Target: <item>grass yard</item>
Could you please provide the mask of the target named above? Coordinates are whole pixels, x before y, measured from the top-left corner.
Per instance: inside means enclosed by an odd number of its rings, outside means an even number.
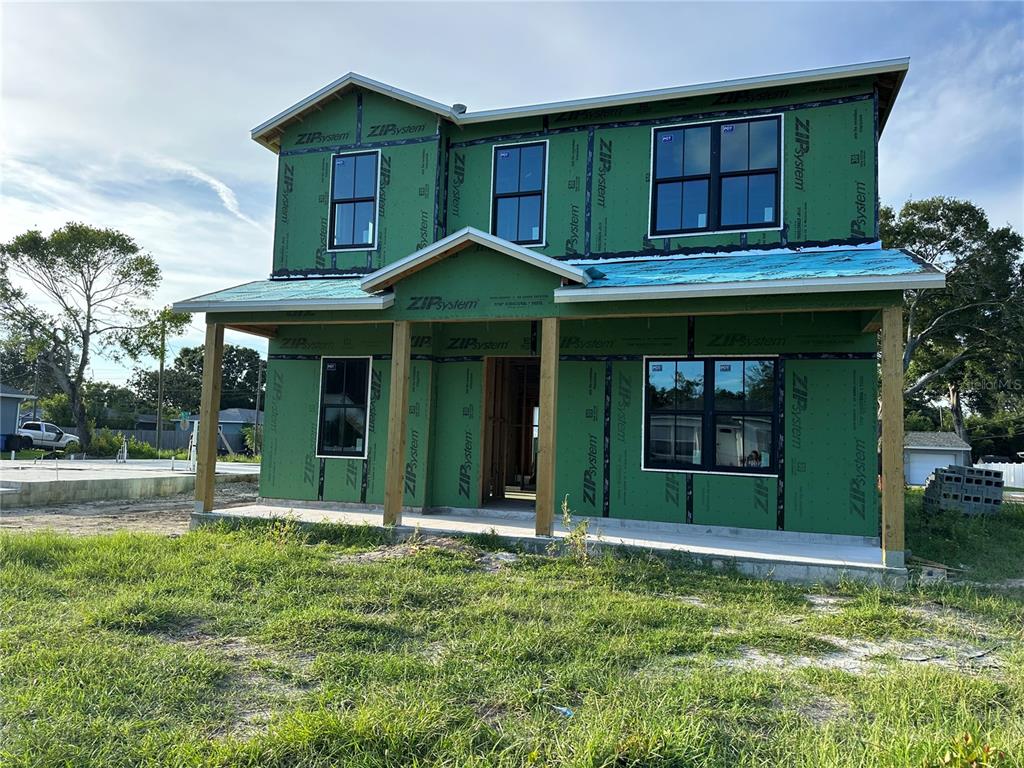
[[[427,540],[387,547],[378,532],[354,528],[302,532],[279,523],[245,530],[205,529],[177,538],[132,534],[78,537],[44,533],[0,535],[0,766],[19,766],[825,766],[935,766],[966,734],[1005,753],[983,765],[1024,766],[1024,590],[943,585],[897,592],[853,586],[817,591],[689,569],[684,562],[635,555],[555,558],[497,551],[494,541]],[[910,543],[920,555],[935,559],[952,552],[966,564],[985,564],[987,546],[1016,565],[991,565],[971,578],[1004,578],[1021,567],[1024,551],[1004,549],[1024,535],[1024,514],[1018,508],[999,543],[969,537],[962,550],[911,516]]]

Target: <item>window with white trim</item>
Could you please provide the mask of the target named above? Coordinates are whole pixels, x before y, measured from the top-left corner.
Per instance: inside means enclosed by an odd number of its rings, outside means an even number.
[[[337,155],[333,156],[332,167],[329,236],[332,250],[374,248],[376,239],[379,151],[374,151]]]
[[[775,449],[778,418],[776,407],[776,367],[773,359],[678,359],[648,358],[645,373],[644,468],[770,474],[775,472]]]
[[[767,228],[778,226],[780,219],[780,117],[771,117],[654,129],[653,134],[653,164],[650,232],[654,236],[666,236],[696,232]]]
[[[367,419],[370,366],[370,357],[350,357],[346,358],[322,358],[317,456],[361,458],[366,456]]]

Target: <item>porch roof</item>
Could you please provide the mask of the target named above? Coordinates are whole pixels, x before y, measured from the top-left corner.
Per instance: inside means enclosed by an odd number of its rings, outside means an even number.
[[[368,294],[359,287],[363,275],[317,278],[255,281],[191,298],[174,304],[172,308],[176,312],[285,311],[345,310],[382,310],[392,306],[394,299],[393,294]]]
[[[655,299],[792,293],[902,290],[920,288],[941,288],[945,283],[945,275],[941,270],[907,251],[898,249],[883,249],[876,243],[865,247],[806,249],[783,248],[696,254],[684,256],[642,257],[603,261],[576,260],[571,263],[585,267],[591,279],[586,285],[561,287],[555,290],[555,303],[641,299]]]

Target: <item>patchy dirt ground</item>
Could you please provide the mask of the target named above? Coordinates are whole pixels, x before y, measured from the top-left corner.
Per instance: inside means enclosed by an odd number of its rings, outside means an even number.
[[[176,536],[188,532],[190,515],[194,507],[194,496],[192,491],[162,498],[129,500],[107,500],[43,507],[7,510],[0,511],[0,532],[27,532],[50,530],[77,535],[88,535],[114,532],[123,530]],[[242,480],[216,484],[215,507],[222,508],[255,503],[258,495],[258,485],[255,477]]]

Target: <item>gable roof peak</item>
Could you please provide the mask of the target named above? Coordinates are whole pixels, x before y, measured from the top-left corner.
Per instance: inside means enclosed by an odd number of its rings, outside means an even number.
[[[475,228],[467,226],[421,249],[366,276],[360,283],[360,288],[366,292],[378,291],[391,286],[405,277],[439,260],[475,244],[519,260],[557,275],[566,280],[585,285],[591,280],[590,276],[585,270]]]

